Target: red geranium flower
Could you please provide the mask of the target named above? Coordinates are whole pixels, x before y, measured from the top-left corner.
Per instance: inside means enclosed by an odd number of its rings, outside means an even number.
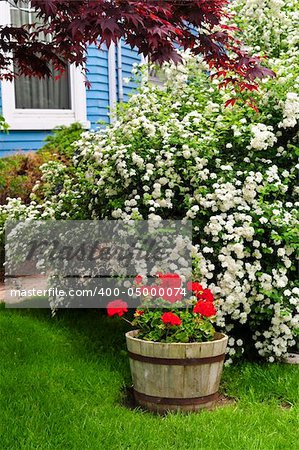
[[[126,302],[122,301],[121,299],[117,299],[108,303],[107,308],[107,313],[109,317],[116,315],[121,316],[123,316],[124,313],[128,312],[127,306],[128,306]]]
[[[194,307],[193,312],[201,314],[203,316],[208,317],[215,316],[216,314],[216,309],[213,303],[211,302],[202,301],[198,301]]]
[[[165,312],[161,317],[162,321],[166,324],[175,325],[180,326],[182,323],[181,319],[178,316],[171,312]]]
[[[197,293],[196,295],[198,299],[207,301],[208,302],[212,302],[214,301],[214,297],[210,289],[205,289],[202,291]]]
[[[142,281],[143,277],[140,275],[137,275],[134,279],[136,285],[137,283],[137,285],[142,283]]]
[[[205,291],[204,290],[201,284],[197,282],[188,282],[187,285],[187,289],[193,292],[197,295],[197,293],[201,292]]]
[[[144,313],[144,311],[136,309],[135,314],[134,312],[134,317],[139,317],[143,315]]]
[[[180,276],[177,274],[168,273],[164,274],[159,273],[158,275],[161,281],[161,283],[160,287],[164,290],[163,293],[162,298],[166,301],[170,301],[168,302],[173,303],[181,300],[183,295],[180,288],[181,288],[182,282]]]
[[[168,273],[164,274],[160,273],[158,275],[161,281],[161,287],[176,287],[181,286],[181,279],[179,275],[174,273]]]

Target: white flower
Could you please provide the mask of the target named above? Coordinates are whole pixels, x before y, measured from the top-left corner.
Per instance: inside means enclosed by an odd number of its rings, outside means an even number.
[[[289,92],[287,94],[283,109],[283,118],[282,122],[280,122],[278,126],[282,128],[292,128],[296,126],[297,122],[299,119],[299,95],[296,93]]]
[[[275,142],[277,142],[277,138],[273,132],[273,127],[271,126],[267,126],[264,124],[258,123],[260,124],[252,125],[251,127],[251,131],[253,135],[253,137],[251,140],[250,144],[250,148],[257,150],[265,150],[269,147],[272,147]]]

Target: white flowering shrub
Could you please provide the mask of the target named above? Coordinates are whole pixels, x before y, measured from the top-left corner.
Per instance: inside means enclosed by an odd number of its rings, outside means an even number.
[[[299,4],[298,0],[236,0],[231,0],[232,8],[236,21],[242,31],[242,40],[248,44],[249,50],[259,52],[264,51],[268,57],[275,58],[287,53],[290,55],[296,53],[296,47],[298,51],[299,37],[298,33],[299,13]]]
[[[1,209],[4,217],[53,217],[59,219],[111,218],[118,219],[188,219],[193,221],[195,254],[194,271],[200,274],[202,283],[210,288],[218,299],[218,325],[229,333],[229,358],[254,351],[271,361],[284,355],[295,346],[299,332],[299,288],[296,284],[296,250],[298,246],[298,226],[296,172],[298,149],[299,76],[298,51],[294,47],[293,19],[297,13],[293,1],[288,12],[280,1],[249,2],[238,0],[235,4],[240,17],[256,20],[246,33],[252,35],[251,47],[255,49],[263,36],[253,30],[260,28],[266,33],[269,29],[269,38],[265,39],[265,51],[273,45],[272,33],[275,27],[282,30],[280,41],[283,51],[274,47],[269,64],[276,70],[277,79],[264,82],[259,93],[255,94],[260,110],[258,114],[251,107],[242,105],[230,109],[223,106],[231,94],[218,89],[219,81],[210,79],[202,62],[186,55],[184,64],[177,67],[167,64],[164,69],[167,80],[163,86],[153,86],[146,81],[145,77],[138,93],[132,96],[129,102],[119,108],[117,121],[111,126],[97,132],[85,132],[76,144],[77,150],[73,169],[55,161],[44,165],[42,182],[35,187],[30,205],[26,207],[14,199]],[[291,45],[284,36],[289,34],[286,27],[290,27]],[[285,20],[283,27],[275,24],[281,17]],[[39,204],[40,192],[45,203]],[[267,15],[277,7],[277,14]],[[264,30],[264,20],[268,21]]]

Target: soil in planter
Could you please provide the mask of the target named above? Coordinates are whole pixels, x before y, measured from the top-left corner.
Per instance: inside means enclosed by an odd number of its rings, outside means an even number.
[[[139,409],[141,411],[149,413],[149,411],[143,408],[137,404],[134,397],[133,386],[125,386],[122,391],[122,399],[121,404],[127,408],[131,410]],[[226,396],[220,393],[218,399],[215,403],[213,409],[214,410],[218,408],[228,406],[236,403],[237,399],[233,397]],[[165,416],[168,413],[160,414],[152,412],[150,413],[152,414]],[[185,412],[181,412],[185,414],[190,414],[190,412]],[[203,411],[207,411],[203,409],[204,410],[197,411],[196,413]]]

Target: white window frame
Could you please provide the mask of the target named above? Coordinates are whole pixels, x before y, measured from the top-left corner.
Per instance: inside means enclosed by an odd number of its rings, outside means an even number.
[[[84,76],[81,70],[73,64],[69,67],[70,83],[71,109],[16,109],[14,81],[1,80],[2,106],[2,113],[11,130],[50,130],[57,126],[67,126],[79,121],[84,128],[90,128],[90,123],[87,119],[86,94],[86,89]],[[6,25],[10,24],[10,4],[6,1],[0,1],[0,25]]]

